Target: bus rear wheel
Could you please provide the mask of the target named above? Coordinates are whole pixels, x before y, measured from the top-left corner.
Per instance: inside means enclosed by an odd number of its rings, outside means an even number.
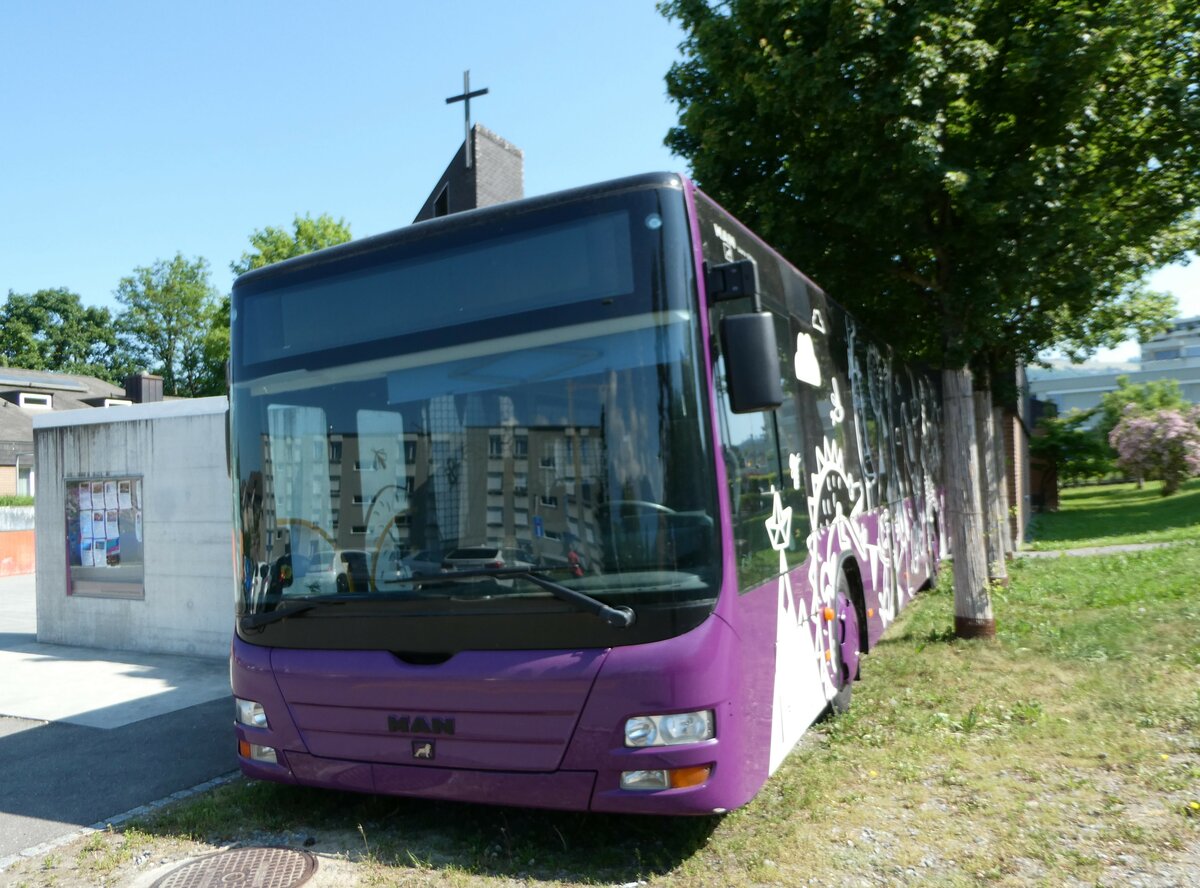
[[[857,613],[851,594],[850,582],[844,571],[839,573],[835,602],[835,606],[837,610],[835,638],[835,642],[832,646],[832,661],[834,668],[835,680],[839,682],[838,688],[830,702],[831,714],[842,714],[850,709],[854,681],[857,677],[858,665],[858,647],[859,631]],[[846,656],[844,647],[848,644],[852,646],[855,654],[851,659]]]

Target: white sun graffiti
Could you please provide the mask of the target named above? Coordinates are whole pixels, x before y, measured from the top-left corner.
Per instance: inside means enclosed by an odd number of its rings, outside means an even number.
[[[814,493],[808,503],[811,526],[815,529],[833,525],[843,520],[857,519],[863,513],[863,499],[862,484],[851,476],[846,466],[844,451],[838,443],[825,438],[820,446],[815,450],[816,468],[810,478]]]

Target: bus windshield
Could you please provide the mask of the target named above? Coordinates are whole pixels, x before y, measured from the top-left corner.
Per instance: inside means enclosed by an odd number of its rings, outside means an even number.
[[[495,635],[494,647],[537,635],[543,648],[591,640],[598,644],[630,643],[684,631],[711,609],[719,578],[711,452],[706,426],[687,224],[680,193],[667,187],[493,216],[496,224],[444,222],[310,263],[240,278],[234,292],[233,455],[240,496],[241,614],[285,613],[302,602],[305,646],[347,647],[344,614],[360,612],[417,633],[422,619],[453,635],[456,624],[518,618],[530,631]],[[545,579],[636,615],[638,630],[623,634],[546,587]],[[561,642],[551,635],[555,626],[571,627]],[[491,635],[470,629],[472,644]]]

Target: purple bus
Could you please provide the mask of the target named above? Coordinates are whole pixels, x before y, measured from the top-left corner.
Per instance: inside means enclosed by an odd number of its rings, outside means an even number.
[[[932,578],[941,553],[939,399],[935,380],[896,361],[818,288],[684,178],[656,173],[454,215],[290,260],[240,276],[233,289],[230,436],[236,507],[237,615],[231,665],[240,767],[255,778],[363,792],[577,810],[666,814],[720,813],[750,801],[814,719],[846,708],[861,659],[911,596]]]

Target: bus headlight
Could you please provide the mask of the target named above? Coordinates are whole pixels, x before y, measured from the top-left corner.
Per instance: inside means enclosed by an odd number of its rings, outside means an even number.
[[[244,740],[238,740],[238,753],[243,757],[254,761],[274,764],[278,764],[278,758],[275,748],[250,743]]]
[[[257,728],[268,728],[269,724],[263,707],[259,703],[235,697],[236,720],[239,724]]]
[[[712,710],[663,715],[636,716],[627,720],[625,724],[625,745],[632,748],[675,745],[698,742],[711,739],[714,735],[714,714]]]
[[[620,788],[625,790],[640,791],[651,791],[667,789],[680,789],[699,786],[707,782],[713,771],[712,763],[706,765],[664,770],[642,770],[622,772],[620,779]]]

